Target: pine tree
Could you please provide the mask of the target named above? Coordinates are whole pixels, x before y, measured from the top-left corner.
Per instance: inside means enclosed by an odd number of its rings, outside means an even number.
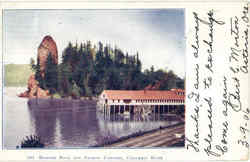
[[[37,60],[36,70],[35,74],[35,78],[38,82],[39,87],[43,89],[45,89],[45,81],[41,74],[39,61],[39,57]]]
[[[50,52],[47,58],[45,70],[45,74],[44,76],[46,88],[47,89],[49,90],[51,94],[54,94],[56,92],[57,88],[57,82],[58,80],[57,75],[58,77],[57,70],[57,66],[52,57],[51,53]]]
[[[81,96],[91,96],[100,94],[104,89],[123,89],[132,90],[143,89],[149,85],[155,85],[156,83],[162,85],[158,88],[161,90],[169,89],[173,87],[183,87],[183,80],[179,79],[173,72],[168,72],[161,70],[155,70],[153,66],[142,73],[142,64],[138,52],[134,55],[125,54],[123,51],[116,46],[113,48],[108,44],[104,46],[100,41],[97,49],[95,45],[92,45],[91,41],[87,41],[80,44],[79,48],[77,44],[74,47],[70,42],[63,53],[63,58],[62,62],[59,66],[60,68],[60,72],[58,75],[60,79],[59,86],[59,91],[64,93],[65,96],[72,95],[72,88],[76,89],[77,86]],[[39,80],[39,84],[43,85],[43,80],[40,75],[38,67],[36,74],[36,76]],[[42,87],[54,87],[51,85],[47,85]],[[57,81],[53,80],[49,82],[52,84]],[[51,74],[49,71],[47,74]],[[49,77],[45,79],[52,78]]]
[[[33,72],[37,72],[36,71],[37,66],[35,64],[35,60],[32,58],[30,58],[30,67]]]
[[[69,63],[63,63],[59,66],[61,67],[60,72],[60,86],[62,89],[63,95],[65,96],[69,96],[71,92],[73,85],[73,76],[71,67]]]

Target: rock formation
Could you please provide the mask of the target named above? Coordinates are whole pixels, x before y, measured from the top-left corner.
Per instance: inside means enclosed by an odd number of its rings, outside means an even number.
[[[38,48],[38,54],[37,59],[38,63],[40,66],[40,71],[43,78],[44,76],[47,58],[50,52],[51,54],[53,59],[56,64],[58,64],[58,54],[57,47],[55,42],[51,36],[45,36],[42,41]],[[25,92],[18,95],[20,97],[27,97],[32,98],[36,97],[41,98],[48,98],[50,95],[48,90],[45,90],[39,87],[38,81],[35,78],[35,74],[33,74],[29,77],[28,84],[28,90]]]
[[[54,61],[54,63],[58,64],[58,54],[57,47],[55,42],[51,36],[45,36],[42,41],[38,48],[38,62],[40,66],[40,69],[42,77],[44,77],[45,68],[48,55],[49,55],[50,52]]]
[[[35,76],[36,75],[32,74],[29,79],[28,82],[28,90],[25,92],[20,94],[19,97],[23,97],[36,98],[34,97],[43,98],[48,98],[50,95],[48,90],[44,90],[42,89],[38,86],[38,82],[35,78]]]

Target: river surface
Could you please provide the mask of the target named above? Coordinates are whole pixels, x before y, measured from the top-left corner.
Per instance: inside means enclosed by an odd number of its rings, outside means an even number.
[[[15,149],[17,145],[19,145],[24,137],[32,134],[39,136],[47,148],[75,148],[91,146],[103,143],[105,139],[116,139],[120,137],[129,135],[136,132],[150,130],[164,126],[177,123],[178,121],[174,119],[167,119],[158,115],[154,115],[146,117],[137,116],[133,116],[126,118],[119,116],[104,117],[102,113],[96,111],[96,108],[87,109],[81,108],[73,111],[67,110],[53,110],[53,105],[51,105],[50,109],[46,111],[34,108],[34,106],[30,107],[28,104],[28,99],[16,97],[20,92],[24,92],[26,88],[19,88],[9,87],[4,89],[3,108],[3,133],[4,149]]]

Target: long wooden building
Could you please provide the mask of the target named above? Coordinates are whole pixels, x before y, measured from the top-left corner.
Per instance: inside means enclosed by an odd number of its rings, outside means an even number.
[[[184,107],[185,101],[185,91],[181,89],[172,89],[168,91],[162,90],[104,90],[100,95],[98,99],[98,103],[97,103],[99,110],[103,112],[105,115],[116,114],[128,113],[133,114],[140,114],[157,113],[161,114],[166,113],[179,113],[184,111],[185,105]]]

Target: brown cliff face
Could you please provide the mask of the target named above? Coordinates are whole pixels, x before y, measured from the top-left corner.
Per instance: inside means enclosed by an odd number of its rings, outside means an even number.
[[[19,94],[19,98],[20,97],[36,98],[34,97],[42,98],[48,98],[50,95],[48,90],[44,90],[39,87],[38,82],[35,78],[35,76],[36,75],[32,74],[29,79],[28,82],[28,90],[23,93]]]
[[[40,44],[38,48],[38,57],[37,55],[39,66],[40,64],[40,69],[42,77],[44,77],[46,63],[49,53],[51,53],[53,60],[57,65],[58,63],[58,55],[57,46],[55,42],[51,36],[45,36]],[[28,84],[28,90],[25,92],[18,95],[20,97],[25,97],[32,98],[36,97],[41,98],[48,98],[50,95],[48,90],[43,90],[43,89],[39,87],[38,81],[35,79],[35,75],[33,74],[29,77]]]
[[[45,68],[48,55],[49,55],[50,52],[54,61],[54,63],[58,64],[58,55],[57,46],[55,42],[51,36],[45,36],[42,41],[38,48],[38,62],[40,66],[40,69],[42,77],[44,77]]]

